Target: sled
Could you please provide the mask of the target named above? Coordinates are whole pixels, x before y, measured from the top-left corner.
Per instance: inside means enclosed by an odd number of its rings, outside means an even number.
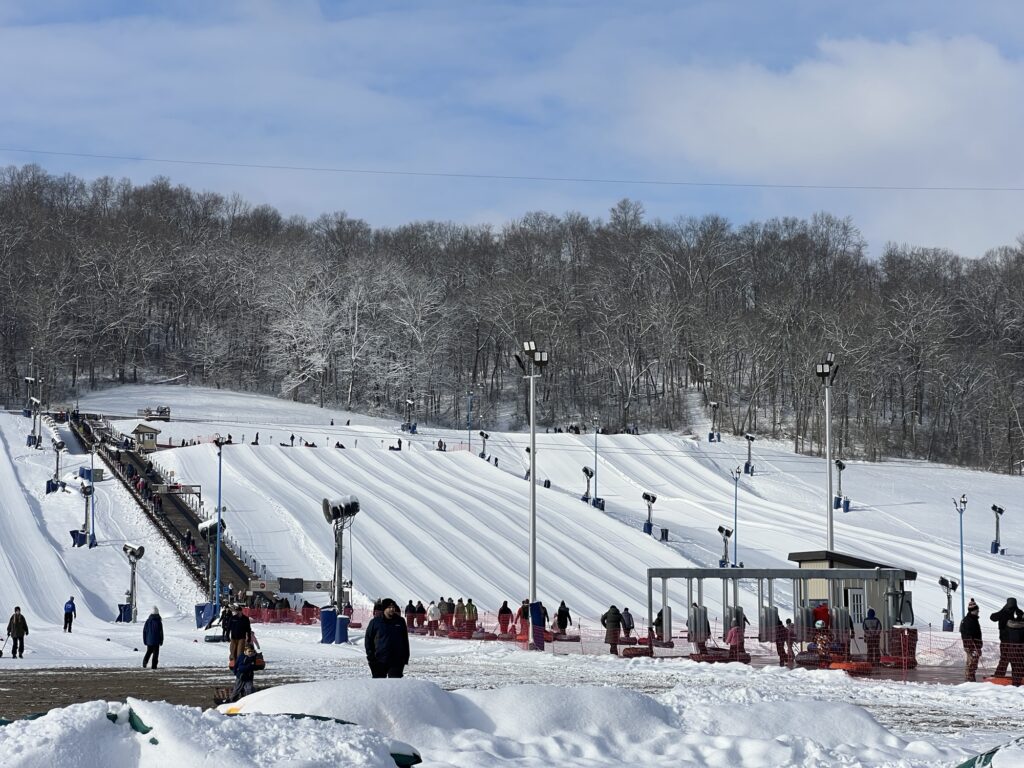
[[[453,630],[448,632],[447,636],[451,639],[471,639],[473,634],[471,631],[465,630]]]
[[[1010,677],[1002,676],[992,676],[988,677],[984,677],[982,682],[993,684],[995,685],[1008,686],[1012,685],[1012,681]]]
[[[492,632],[478,631],[473,633],[471,639],[475,640],[492,641],[498,639],[498,635]]]
[[[750,653],[742,652],[735,658],[731,658],[729,650],[724,648],[709,648],[706,653],[692,653],[689,657],[691,660],[703,663],[725,663],[732,662],[745,663],[749,664],[751,660]]]
[[[651,648],[642,646],[637,646],[633,647],[627,647],[622,649],[621,654],[622,658],[648,657],[653,656],[653,652]]]
[[[874,665],[866,661],[840,661],[829,664],[829,669],[841,670],[850,675],[865,675],[870,674],[874,667]]]
[[[580,642],[581,640],[580,635],[575,635],[557,634],[553,636],[553,642]]]
[[[503,633],[499,633],[496,638],[501,641],[509,641],[513,642],[517,641],[517,637],[514,633],[508,632]]]

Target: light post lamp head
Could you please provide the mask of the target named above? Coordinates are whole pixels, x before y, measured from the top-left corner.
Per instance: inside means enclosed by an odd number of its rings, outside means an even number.
[[[587,466],[583,466],[582,469],[583,474],[589,479],[594,476],[594,470]]]
[[[733,530],[727,527],[719,525],[717,529],[720,535],[727,541],[733,535]]]
[[[129,543],[123,544],[123,550],[130,562],[134,563],[141,559],[145,553],[145,549],[143,545],[136,546]]]
[[[522,343],[522,348],[524,352],[528,358],[532,358],[534,353],[537,349],[536,342],[532,341],[526,341]]]
[[[720,404],[716,401],[712,401],[711,400],[710,405],[713,410],[717,410]]]
[[[747,441],[751,443],[755,441],[756,439],[757,438],[753,435],[749,433],[748,433],[744,435],[744,436]]]
[[[943,587],[947,592],[947,594],[954,592],[958,589],[959,583],[955,578],[947,576],[940,576],[938,580],[939,585]]]
[[[996,517],[1003,515],[1005,510],[1001,507],[997,505],[993,504],[991,508],[993,512],[998,516]]]
[[[486,440],[490,438],[489,434],[483,431],[479,431],[479,436],[484,440]]]
[[[547,365],[549,361],[549,357],[547,352],[538,350],[533,353],[533,362],[537,367],[542,368]]]
[[[962,494],[961,498],[960,499],[960,505],[962,509],[965,509],[967,505],[967,498],[966,494]]]
[[[841,460],[840,459],[836,459],[835,461],[835,465],[839,471],[840,472],[842,472],[846,467],[845,463]]]
[[[655,494],[645,491],[642,495],[642,499],[650,506],[656,502],[657,498]]]

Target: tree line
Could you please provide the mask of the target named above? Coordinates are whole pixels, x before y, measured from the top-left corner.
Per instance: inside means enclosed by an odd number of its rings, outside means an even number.
[[[833,384],[833,433],[838,456],[867,458],[918,457],[1006,472],[1018,471],[1024,450],[1021,410],[1024,373],[1024,238],[973,261],[941,249],[889,244],[877,260],[866,256],[864,240],[852,221],[827,214],[735,224],[717,215],[650,221],[639,202],[622,200],[604,218],[531,212],[501,227],[427,221],[380,229],[338,212],[316,218],[286,217],[272,207],[179,186],[160,176],[144,186],[106,177],[90,181],[29,165],[0,171],[0,379],[9,404],[25,397],[24,376],[42,378],[52,401],[85,386],[188,374],[188,381],[403,417],[410,399],[413,420],[464,427],[472,393],[474,429],[526,420],[527,391],[514,357],[528,338],[550,353],[538,385],[538,424],[597,424],[606,429],[684,429],[718,402],[719,429],[789,439],[797,452],[823,451],[822,385],[813,368],[830,351],[839,365]]]

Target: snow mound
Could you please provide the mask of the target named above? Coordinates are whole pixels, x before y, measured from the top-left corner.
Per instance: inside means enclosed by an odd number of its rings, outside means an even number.
[[[638,764],[649,766],[702,765],[757,766],[877,764],[925,765],[938,754],[924,745],[910,744],[896,737],[856,705],[818,701],[730,703],[685,705],[676,691],[662,702],[643,694],[613,687],[565,687],[522,685],[489,690],[446,691],[431,682],[405,679],[307,683],[281,686],[256,693],[235,704],[222,706],[222,711],[273,713],[299,712],[348,720],[416,745],[425,760],[460,766],[500,766],[511,762],[526,766],[548,766],[553,763],[592,766]]]
[[[100,768],[164,768],[171,765],[217,768],[229,766],[282,766],[288,768],[326,768],[340,765],[364,768],[393,768],[395,763],[389,752],[389,740],[363,727],[278,716],[230,717],[216,711],[129,699],[127,706],[97,701],[52,710],[36,720],[15,722],[0,729],[0,754],[4,755],[4,765],[22,768]],[[128,718],[129,706],[151,730],[144,734],[131,729]],[[116,723],[108,719],[108,712],[116,716]]]

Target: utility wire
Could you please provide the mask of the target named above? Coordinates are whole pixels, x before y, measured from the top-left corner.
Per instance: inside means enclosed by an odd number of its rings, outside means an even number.
[[[270,164],[167,158],[0,147],[1,152],[152,163],[250,169],[343,174],[505,181],[529,181],[538,182],[657,186],[703,188],[820,190],[845,191],[957,192],[1024,192],[1024,187],[940,185],[827,184],[766,183],[613,178],[472,173],[439,171],[420,171]]]

